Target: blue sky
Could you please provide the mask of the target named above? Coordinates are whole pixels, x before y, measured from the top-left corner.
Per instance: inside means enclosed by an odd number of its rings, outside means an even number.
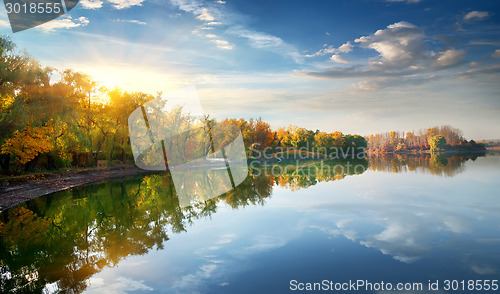
[[[479,139],[500,138],[500,3],[496,1],[366,0],[331,1],[155,0],[82,0],[69,14],[35,28],[12,34],[4,7],[0,7],[0,34],[10,35],[20,49],[25,49],[45,65],[60,69],[71,68],[88,73],[108,87],[117,85],[129,91],[166,92],[190,85],[197,86],[204,111],[218,117],[261,117],[275,128],[292,124],[314,129],[366,135],[391,130],[415,130],[442,124],[449,124],[463,130],[465,137]]]

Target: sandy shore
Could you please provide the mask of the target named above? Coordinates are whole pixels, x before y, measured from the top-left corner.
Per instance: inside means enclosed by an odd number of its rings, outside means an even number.
[[[60,174],[50,174],[38,176],[38,179],[13,180],[8,182],[8,185],[3,184],[4,188],[0,188],[0,212],[23,202],[52,193],[68,189],[76,186],[113,178],[130,176],[151,173],[151,171],[143,170],[133,166],[122,166],[106,169],[102,169],[79,172],[72,172]]]

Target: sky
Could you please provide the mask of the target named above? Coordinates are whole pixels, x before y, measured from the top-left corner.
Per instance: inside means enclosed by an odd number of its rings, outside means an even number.
[[[20,50],[25,50],[44,65],[61,70],[71,68],[91,75],[107,87],[118,86],[128,91],[164,93],[192,85],[196,86],[205,113],[220,118],[230,117],[261,118],[275,129],[292,124],[314,130],[335,131],[365,135],[393,130],[409,131],[447,124],[462,130],[467,139],[500,139],[500,1],[422,0],[359,0],[341,1],[251,0],[82,0],[69,13],[40,26],[13,34],[10,28],[5,7],[0,5],[0,34],[10,36]]]

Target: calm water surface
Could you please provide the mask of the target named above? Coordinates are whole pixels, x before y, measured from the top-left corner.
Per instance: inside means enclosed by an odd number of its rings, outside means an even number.
[[[272,175],[270,169],[251,169],[251,175],[236,189],[220,197],[185,208],[179,207],[169,175],[156,174],[89,185],[43,197],[13,208],[0,217],[1,247],[1,290],[14,292],[133,293],[309,293],[314,291],[293,291],[293,284],[329,281],[336,283],[363,280],[374,283],[422,282],[425,290],[429,282],[439,281],[440,291],[416,291],[412,293],[500,293],[496,291],[447,291],[443,289],[445,280],[500,280],[500,156],[394,157],[350,162],[358,169],[327,169],[325,165],[309,163]],[[362,288],[357,291],[316,291],[316,293],[384,293]],[[328,162],[330,166],[339,165],[346,166],[346,162]]]

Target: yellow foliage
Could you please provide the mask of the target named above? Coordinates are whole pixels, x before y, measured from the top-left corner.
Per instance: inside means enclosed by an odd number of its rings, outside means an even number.
[[[47,152],[52,149],[52,145],[50,141],[50,137],[48,134],[53,131],[52,127],[36,127],[32,128],[28,125],[24,131],[15,131],[12,138],[6,140],[1,149],[1,153],[8,154],[15,156],[19,164],[25,164],[35,158],[38,154]]]
[[[14,244],[25,244],[42,242],[49,232],[51,221],[47,218],[38,216],[30,210],[22,206],[9,211],[9,222],[7,223],[0,222],[0,235],[8,241],[12,246],[18,246]]]
[[[0,109],[3,109],[9,107],[14,101],[14,96],[8,95],[2,95],[0,91]]]

